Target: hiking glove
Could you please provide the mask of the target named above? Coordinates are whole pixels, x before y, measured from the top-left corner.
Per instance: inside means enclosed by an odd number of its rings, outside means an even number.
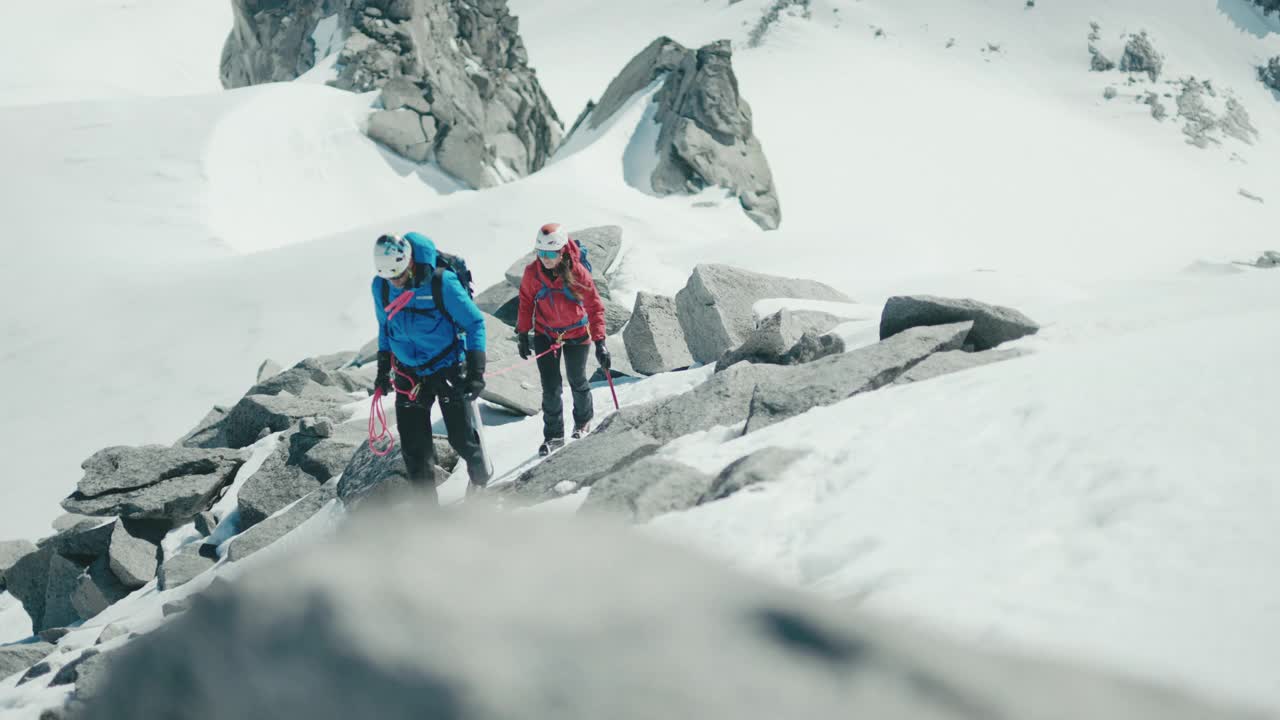
[[[464,397],[469,401],[473,401],[478,398],[484,389],[486,384],[483,377],[485,369],[486,356],[484,351],[473,350],[466,353],[466,373],[463,385]]]
[[[611,369],[611,355],[605,344],[605,340],[596,340],[596,357],[601,368],[607,371]]]
[[[390,376],[391,370],[391,353],[388,351],[379,351],[377,354],[377,372],[374,385],[376,389],[380,389],[384,396],[392,395],[394,392]]]
[[[522,333],[518,335],[518,348],[521,359],[527,359],[531,356],[530,338],[528,333]]]

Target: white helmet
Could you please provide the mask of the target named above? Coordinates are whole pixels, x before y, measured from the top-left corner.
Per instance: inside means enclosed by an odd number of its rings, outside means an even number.
[[[540,228],[535,243],[535,250],[546,252],[559,252],[566,246],[569,240],[569,236],[559,223],[548,223]]]
[[[374,245],[373,254],[377,275],[383,278],[390,279],[398,277],[406,271],[412,261],[411,244],[401,236],[390,234],[386,234],[379,237]]]

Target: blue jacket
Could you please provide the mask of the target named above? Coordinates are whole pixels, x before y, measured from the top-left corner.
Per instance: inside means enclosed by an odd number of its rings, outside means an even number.
[[[445,271],[442,277],[443,298],[432,298],[431,280],[437,258],[437,251],[433,242],[425,236],[412,231],[404,236],[411,243],[416,274],[411,287],[401,290],[380,277],[375,277],[372,284],[376,315],[379,325],[379,350],[392,352],[399,364],[416,368],[422,376],[463,362],[464,351],[486,350],[484,317],[453,272]],[[383,285],[388,287],[389,304],[405,292],[415,292],[414,298],[389,321],[383,298]],[[442,301],[444,308],[456,323],[456,327],[438,308],[437,301]]]

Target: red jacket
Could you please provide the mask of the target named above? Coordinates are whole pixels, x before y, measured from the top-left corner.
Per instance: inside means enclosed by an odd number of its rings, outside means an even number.
[[[572,271],[579,288],[566,294],[563,281],[545,271],[540,261],[536,259],[525,268],[520,288],[516,333],[526,333],[532,329],[554,338],[562,332],[565,339],[578,339],[589,333],[592,340],[604,340],[606,333],[604,305],[589,272],[578,260],[579,254],[577,243],[571,240],[566,251],[572,259]]]

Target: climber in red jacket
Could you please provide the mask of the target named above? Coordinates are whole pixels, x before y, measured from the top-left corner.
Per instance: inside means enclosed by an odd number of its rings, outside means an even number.
[[[538,452],[544,456],[565,444],[560,361],[562,355],[573,399],[574,440],[587,434],[594,413],[586,367],[591,340],[595,343],[596,357],[606,373],[610,367],[610,355],[605,343],[605,312],[603,303],[578,245],[560,225],[552,223],[540,227],[535,244],[537,258],[525,268],[520,288],[517,330],[521,358],[536,354],[543,394],[544,440]],[[559,349],[548,352],[558,342]]]

